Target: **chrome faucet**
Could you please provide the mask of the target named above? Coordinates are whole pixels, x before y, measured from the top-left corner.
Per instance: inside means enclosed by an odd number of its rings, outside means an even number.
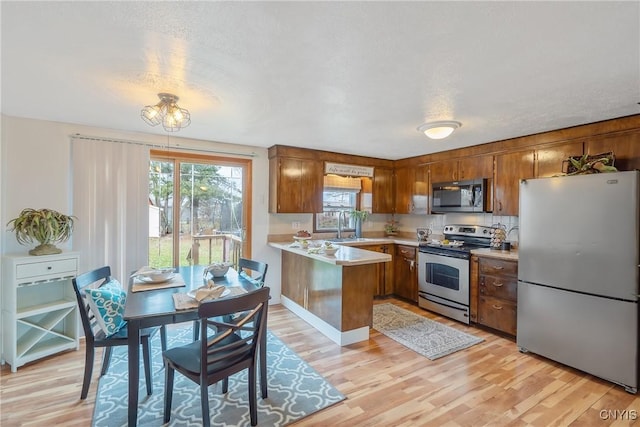
[[[337,238],[340,239],[342,238],[342,227],[343,225],[345,212],[343,211],[339,211],[338,214],[338,221],[337,234]]]

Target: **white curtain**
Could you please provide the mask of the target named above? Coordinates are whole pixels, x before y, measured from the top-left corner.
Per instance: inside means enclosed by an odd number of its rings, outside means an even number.
[[[84,272],[106,265],[111,266],[112,273],[125,287],[130,273],[148,263],[148,238],[149,186],[148,179],[149,157],[149,148],[143,145],[130,143],[72,138],[73,213],[77,218],[73,235],[72,249],[80,252],[80,271]]]

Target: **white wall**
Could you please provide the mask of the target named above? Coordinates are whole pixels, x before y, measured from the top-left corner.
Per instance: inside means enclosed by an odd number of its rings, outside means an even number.
[[[1,181],[0,200],[0,224],[4,225],[0,242],[0,254],[16,252],[25,253],[29,249],[18,244],[13,233],[7,231],[6,223],[26,207],[55,209],[68,214],[73,214],[72,209],[70,154],[70,135],[79,134],[108,138],[138,141],[166,146],[167,136],[128,132],[64,123],[9,117],[2,115],[2,148],[0,160]],[[253,197],[252,210],[252,257],[264,260],[270,265],[266,284],[272,288],[272,303],[280,302],[280,252],[266,246],[269,227],[268,202],[268,149],[257,147],[180,138],[171,134],[170,147],[200,148],[246,154],[254,153],[252,176]],[[71,241],[59,246],[64,250],[71,250]]]

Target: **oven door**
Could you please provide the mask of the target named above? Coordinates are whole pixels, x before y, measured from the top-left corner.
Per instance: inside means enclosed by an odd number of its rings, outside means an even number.
[[[470,295],[469,286],[469,259],[431,253],[419,252],[418,256],[419,272],[418,270],[419,288],[420,294],[424,293],[469,306]]]

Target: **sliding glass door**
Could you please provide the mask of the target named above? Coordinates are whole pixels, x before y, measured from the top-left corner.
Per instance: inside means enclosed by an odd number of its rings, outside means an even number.
[[[209,156],[152,151],[149,175],[150,188],[149,195],[149,265],[155,267],[198,265],[207,265],[214,262],[231,261],[240,254],[250,257],[250,184],[251,160],[220,158]]]

